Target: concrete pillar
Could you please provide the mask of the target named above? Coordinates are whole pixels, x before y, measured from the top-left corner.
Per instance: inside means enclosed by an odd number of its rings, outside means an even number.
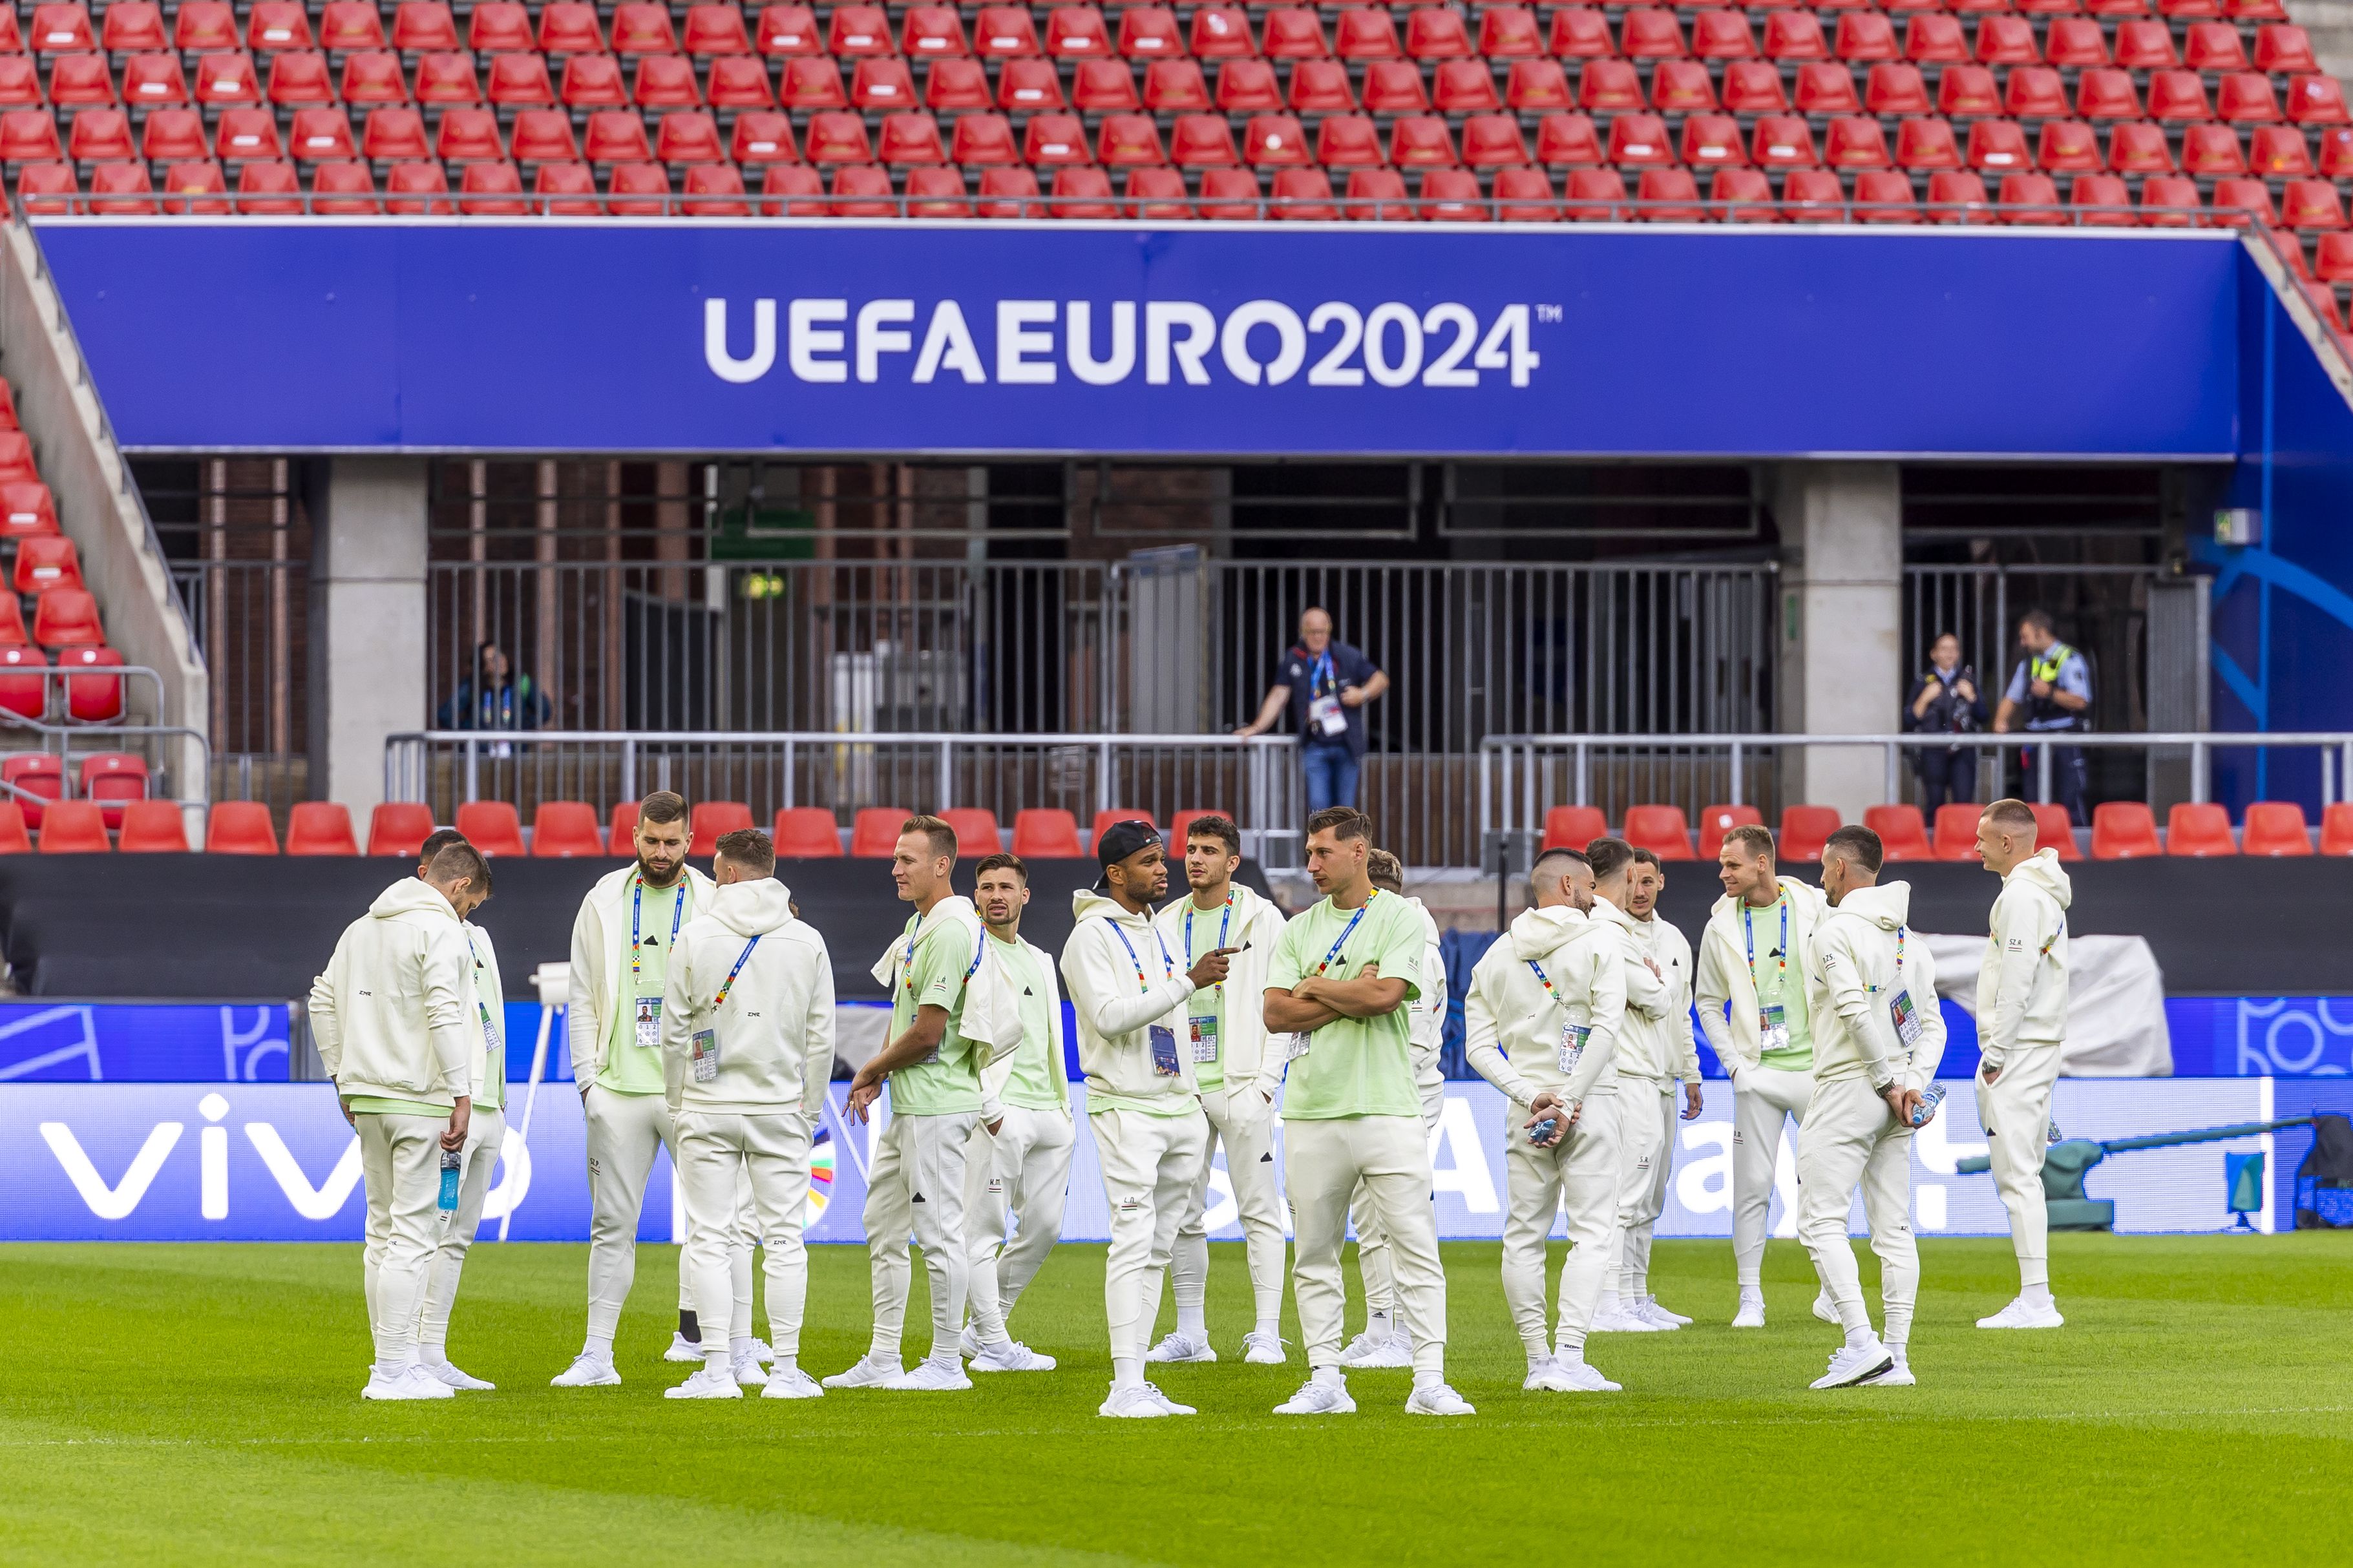
[[[434,703],[427,689],[427,591],[428,471],[423,458],[338,456],[328,462],[322,521],[314,521],[313,584],[322,615],[314,624],[319,689],[324,695],[324,723],[313,730],[324,769],[313,794],[346,805],[363,838],[369,811],[382,801],[385,736],[428,727]]]
[[[1885,733],[1899,728],[1901,700],[1902,547],[1900,472],[1894,463],[1811,462],[1785,464],[1778,474],[1775,510],[1783,547],[1780,728],[1788,733]],[[1888,800],[1884,752],[1878,748],[1801,748],[1786,754],[1782,771],[1783,800],[1836,806],[1848,822],[1860,822],[1864,808]]]

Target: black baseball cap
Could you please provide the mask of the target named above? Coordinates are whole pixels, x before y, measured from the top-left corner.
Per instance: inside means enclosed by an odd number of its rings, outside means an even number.
[[[1097,838],[1096,850],[1100,867],[1105,869],[1148,847],[1165,843],[1162,837],[1151,823],[1140,820],[1124,820],[1111,825]],[[1094,889],[1101,890],[1106,886],[1106,878],[1100,874]]]

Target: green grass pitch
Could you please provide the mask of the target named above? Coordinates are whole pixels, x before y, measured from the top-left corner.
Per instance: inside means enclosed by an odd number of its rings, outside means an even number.
[[[2271,1238],[2054,1237],[2054,1277],[2069,1325],[2056,1333],[1985,1333],[1970,1324],[2011,1294],[2015,1272],[2001,1241],[1926,1241],[1914,1390],[1808,1391],[1835,1340],[1808,1311],[1813,1275],[1796,1243],[1771,1244],[1767,1331],[1733,1333],[1731,1257],[1725,1243],[1661,1243],[1654,1281],[1663,1300],[1701,1321],[1681,1333],[1597,1337],[1590,1359],[1627,1387],[1617,1396],[1524,1395],[1491,1245],[1450,1245],[1451,1374],[1480,1413],[1458,1422],[1405,1417],[1406,1373],[1354,1374],[1358,1416],[1292,1421],[1269,1414],[1304,1374],[1297,1351],[1285,1369],[1239,1363],[1248,1291],[1238,1247],[1215,1249],[1210,1323],[1223,1363],[1161,1371],[1164,1388],[1203,1412],[1194,1419],[1111,1423],[1093,1415],[1107,1381],[1099,1246],[1060,1248],[1017,1314],[1016,1332],[1062,1361],[1057,1373],[984,1378],[965,1394],[829,1394],[822,1402],[666,1403],[674,1249],[645,1247],[619,1350],[622,1388],[553,1391],[582,1332],[585,1247],[484,1244],[473,1254],[451,1338],[454,1359],[501,1389],[429,1405],[367,1405],[357,1397],[367,1356],[355,1246],[0,1246],[0,1563],[1866,1563],[2344,1562],[2353,1506],[2353,1237],[2308,1234]],[[863,1249],[815,1247],[804,1367],[828,1374],[862,1351],[868,1322]],[[910,1324],[925,1323],[921,1268]]]

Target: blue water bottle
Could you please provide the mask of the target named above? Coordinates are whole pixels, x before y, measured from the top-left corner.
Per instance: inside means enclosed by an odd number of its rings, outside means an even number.
[[[1926,1125],[1932,1118],[1947,1093],[1942,1083],[1931,1083],[1924,1093],[1911,1118],[1910,1125],[1916,1129]]]
[[[444,1150],[440,1158],[440,1183],[437,1206],[444,1214],[453,1214],[458,1205],[459,1184],[460,1159],[459,1152]]]
[[[1528,1141],[1533,1145],[1542,1147],[1551,1138],[1558,1124],[1557,1118],[1548,1116],[1535,1123],[1527,1130]]]

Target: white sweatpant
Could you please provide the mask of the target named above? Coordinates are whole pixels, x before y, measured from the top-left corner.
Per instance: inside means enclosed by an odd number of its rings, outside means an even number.
[[[1069,1111],[1006,1105],[996,1134],[976,1123],[967,1144],[965,1167],[964,1210],[968,1261],[967,1302],[977,1334],[988,1342],[1002,1337],[1014,1306],[1060,1238],[1075,1140],[1073,1121]],[[1018,1226],[1008,1240],[1008,1219],[1018,1217]]]
[[[505,1126],[501,1110],[476,1106],[470,1113],[467,1140],[462,1150],[459,1200],[455,1213],[439,1230],[438,1245],[432,1263],[419,1337],[427,1360],[446,1360],[447,1332],[466,1257],[476,1234],[503,1142]]]
[[[1106,1260],[1105,1305],[1113,1359],[1141,1359],[1159,1306],[1163,1285],[1176,1236],[1208,1157],[1209,1122],[1198,1110],[1184,1115],[1164,1116],[1109,1108],[1090,1113],[1110,1215],[1110,1239]]]
[[[388,1371],[405,1366],[413,1357],[439,1229],[440,1137],[448,1129],[448,1118],[363,1112],[355,1117],[366,1205],[364,1291],[368,1300],[376,1365]]]
[[[1569,1134],[1552,1148],[1536,1148],[1527,1141],[1525,1111],[1509,1105],[1504,1120],[1507,1198],[1502,1248],[1502,1286],[1516,1329],[1531,1363],[1553,1353],[1546,1337],[1546,1291],[1548,1240],[1556,1215],[1566,1206],[1570,1251],[1563,1263],[1559,1283],[1556,1344],[1561,1353],[1581,1352],[1612,1258],[1620,1194],[1619,1094],[1588,1095]]]
[[[1738,1286],[1744,1289],[1758,1288],[1785,1118],[1801,1121],[1814,1086],[1811,1072],[1793,1072],[1762,1067],[1745,1068],[1736,1088],[1733,1161],[1734,1237]]]
[[[772,1348],[781,1363],[797,1356],[807,1291],[807,1262],[803,1237],[810,1177],[811,1128],[807,1114],[797,1109],[749,1115],[682,1109],[675,1117],[677,1160],[689,1233],[681,1269],[691,1284],[707,1354],[721,1349],[715,1327],[723,1314],[730,1319],[734,1339],[750,1337],[749,1316],[739,1329],[732,1323],[736,1308],[735,1259],[749,1257],[741,1241],[746,1206],[740,1189],[749,1184],[752,1221],[765,1245],[766,1300]]]
[[[2022,1289],[2048,1286],[2047,1206],[2041,1172],[2048,1143],[2051,1101],[2063,1047],[2054,1043],[2016,1046],[2010,1052],[1998,1080],[1989,1087],[1980,1070],[1975,1086],[1979,1117],[1988,1139],[1990,1171],[2010,1219]]]
[[[1799,1233],[1845,1329],[1867,1329],[1870,1321],[1848,1229],[1852,1194],[1862,1185],[1873,1250],[1881,1261],[1884,1343],[1897,1351],[1906,1344],[1917,1294],[1920,1265],[1909,1218],[1913,1130],[1897,1121],[1883,1098],[1862,1078],[1844,1078],[1818,1084],[1804,1118],[1804,1134],[1797,1157],[1799,1184]]]
[[[932,1356],[955,1355],[965,1311],[969,1269],[964,1213],[965,1151],[977,1118],[976,1111],[944,1115],[893,1114],[881,1132],[872,1160],[863,1215],[869,1247],[874,1323],[870,1354],[877,1361],[898,1361],[912,1277],[909,1237],[923,1249],[930,1291],[933,1328]]]
[[[1620,1156],[1614,1289],[1626,1299],[1640,1300],[1647,1294],[1647,1276],[1656,1221],[1663,1212],[1672,1160],[1678,1100],[1676,1084],[1671,1079],[1661,1084],[1652,1106],[1651,1080],[1621,1076],[1619,1092]]]
[[[1272,1156],[1275,1109],[1253,1081],[1203,1096],[1208,1128],[1200,1173],[1177,1232],[1170,1261],[1170,1277],[1177,1310],[1205,1307],[1208,1259],[1207,1226],[1212,1158],[1221,1143],[1243,1233],[1257,1321],[1265,1322],[1280,1319],[1286,1247],[1276,1163]]]
[[[658,1149],[669,1148],[675,1167],[676,1152],[670,1111],[663,1095],[623,1094],[594,1083],[584,1093],[587,1166],[592,1205],[588,1283],[588,1337],[611,1342],[634,1281],[637,1235],[646,1186]],[[692,1310],[691,1292],[682,1268],[679,1287],[679,1310]]]
[[[1387,1242],[1362,1183],[1351,1198],[1351,1218],[1357,1235],[1359,1275],[1365,1290],[1368,1315],[1392,1315],[1395,1309],[1394,1272]],[[1427,1131],[1435,1132],[1444,1105],[1444,1081],[1432,1064],[1430,1073],[1418,1073],[1417,1087],[1421,1100],[1423,1123]]]
[[[1293,1211],[1294,1234],[1293,1289],[1311,1368],[1337,1367],[1341,1354],[1345,1297],[1342,1264],[1350,1200],[1361,1182],[1367,1189],[1374,1217],[1389,1245],[1402,1318],[1412,1339],[1415,1373],[1442,1374],[1446,1329],[1446,1282],[1438,1250],[1427,1132],[1419,1117],[1366,1116],[1323,1120],[1284,1120],[1284,1184]]]

